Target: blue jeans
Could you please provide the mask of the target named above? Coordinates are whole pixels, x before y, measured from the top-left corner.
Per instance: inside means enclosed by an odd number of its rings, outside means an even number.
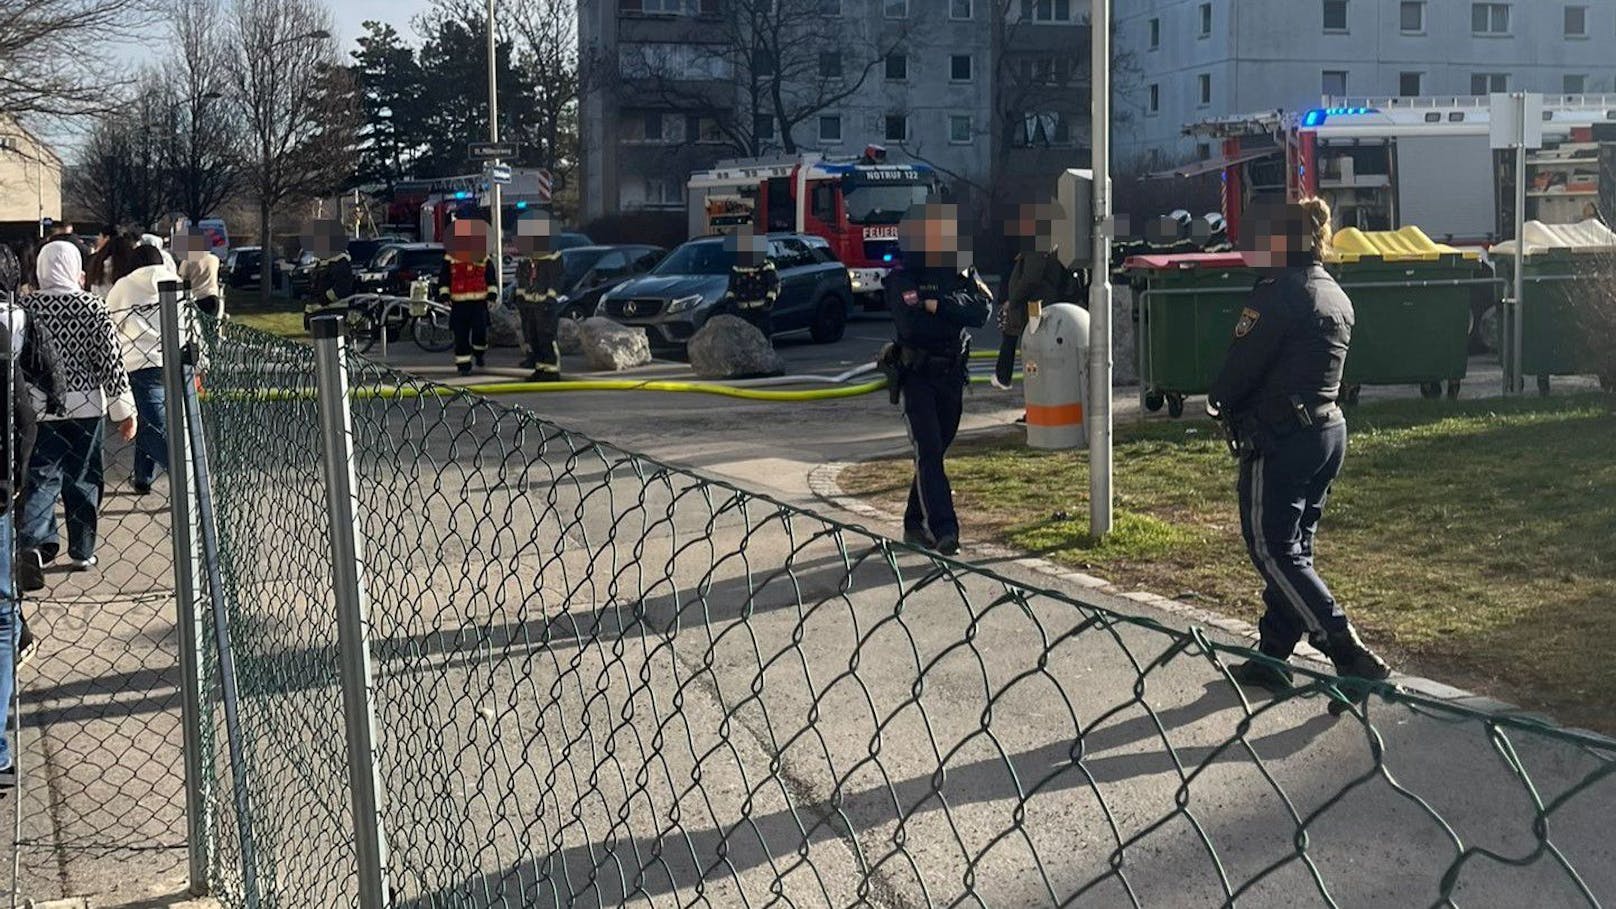
[[[7,514],[0,517],[0,721],[0,770],[11,767],[12,759],[7,732],[10,725],[10,709],[13,695],[15,646],[20,625],[18,621],[18,606],[13,578],[13,522]]]
[[[138,426],[135,444],[133,482],[136,487],[151,487],[159,469],[167,471],[168,449],[166,434],[166,414],[164,381],[161,367],[130,371],[129,376],[138,416]]]
[[[104,428],[101,418],[39,421],[36,443],[29,464],[19,544],[19,549],[38,550],[52,559],[59,550],[59,535],[55,506],[59,498],[63,502],[68,534],[68,553],[72,559],[86,560],[94,555],[97,539],[98,510],[103,491],[102,447]]]

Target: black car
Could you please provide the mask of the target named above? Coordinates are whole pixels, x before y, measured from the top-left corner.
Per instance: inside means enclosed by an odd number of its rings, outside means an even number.
[[[610,289],[633,277],[646,273],[666,255],[666,249],[649,245],[592,245],[562,249],[561,253],[563,264],[562,291],[569,299],[562,313],[563,318],[582,319],[594,314],[601,296]],[[506,272],[505,300],[514,300],[514,263]]]
[[[356,269],[356,287],[359,291],[405,297],[409,296],[411,283],[419,279],[426,279],[434,285],[430,293],[435,293],[435,285],[445,258],[445,246],[435,243],[400,243],[381,248],[371,262],[362,269]]]
[[[368,238],[358,238],[349,240],[346,249],[355,270],[362,270],[371,262],[383,247],[408,242],[405,237],[397,236],[379,236]]]
[[[595,314],[626,324],[645,327],[653,348],[678,351],[715,312],[726,291],[735,256],[723,237],[707,237],[686,242],[667,255],[646,275],[624,281],[604,294]],[[847,269],[818,239],[796,234],[769,234],[769,256],[777,268],[782,287],[771,316],[775,335],[806,330],[817,343],[832,343],[842,338],[853,297]]]
[[[263,256],[262,248],[254,246],[233,247],[227,254],[221,268],[222,276],[226,287],[235,289],[256,288],[260,285]]]

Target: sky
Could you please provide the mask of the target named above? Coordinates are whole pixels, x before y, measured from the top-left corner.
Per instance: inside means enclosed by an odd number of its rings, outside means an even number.
[[[363,32],[362,23],[368,19],[389,23],[402,35],[409,39],[414,37],[410,24],[411,20],[428,5],[426,0],[340,0],[329,3],[336,20],[340,49],[345,54],[354,47],[354,40]]]

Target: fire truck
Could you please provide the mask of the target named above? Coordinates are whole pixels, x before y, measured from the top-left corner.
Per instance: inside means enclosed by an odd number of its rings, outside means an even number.
[[[884,149],[872,145],[861,157],[839,160],[812,153],[794,157],[723,161],[710,170],[693,173],[688,182],[689,228],[692,237],[731,232],[748,223],[760,232],[789,231],[821,237],[848,270],[854,292],[867,305],[878,304],[883,281],[897,257],[898,223],[911,206],[935,199],[941,186],[932,167],[918,163],[887,163]]]
[[[1330,202],[1340,227],[1387,231],[1414,224],[1437,240],[1461,246],[1485,246],[1514,232],[1514,153],[1490,148],[1490,98],[1476,97],[1325,99],[1327,106],[1297,114],[1278,111],[1204,121],[1187,127],[1188,135],[1221,143],[1221,156],[1178,169],[1176,176],[1222,173],[1224,214],[1231,239],[1239,240],[1244,213],[1256,202],[1318,195]],[[1608,175],[1616,172],[1616,95],[1571,95],[1545,98],[1543,149],[1528,153],[1528,219],[1570,224],[1594,216],[1610,217],[1616,180],[1599,180],[1602,159]]]
[[[384,229],[401,232],[414,232],[422,242],[443,242],[452,221],[463,218],[490,219],[489,192],[485,177],[480,173],[424,180],[401,181],[393,186]],[[544,207],[550,202],[550,176],[541,168],[512,168],[512,183],[505,187],[502,196],[502,215],[506,225],[511,225],[528,207]]]

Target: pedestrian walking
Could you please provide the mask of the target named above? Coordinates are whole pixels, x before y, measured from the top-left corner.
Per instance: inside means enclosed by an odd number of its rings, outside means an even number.
[[[992,309],[992,296],[971,266],[959,236],[957,211],[953,205],[931,204],[913,207],[898,228],[903,265],[888,276],[885,291],[895,328],[895,341],[883,355],[883,361],[895,383],[914,454],[915,470],[904,518],[906,543],[929,547],[945,555],[958,554],[960,529],[943,460],[957,433],[963,410],[963,392],[968,379],[970,329],[985,325]]]
[[[438,294],[441,301],[450,307],[450,326],[454,336],[454,357],[458,374],[464,376],[485,365],[490,319],[489,307],[496,302],[498,291],[494,262],[488,252],[488,227],[482,221],[456,220],[452,225],[445,258],[438,280]]]
[[[772,311],[780,291],[780,281],[775,263],[768,255],[768,243],[766,238],[753,234],[748,225],[726,238],[726,246],[732,250],[734,259],[727,287],[721,306],[721,311],[740,318],[757,328],[767,339],[772,338]]]
[[[519,220],[517,232],[518,253],[523,257],[516,264],[515,293],[528,359],[524,364],[533,370],[527,381],[548,382],[560,380],[559,322],[566,299],[562,292],[565,268],[561,253],[553,248],[557,228],[547,214],[539,212]]]
[[[21,300],[28,319],[37,320],[53,340],[62,360],[64,413],[43,415],[29,464],[19,544],[20,554],[40,568],[54,560],[61,551],[55,504],[63,502],[67,528],[69,558],[74,571],[94,568],[99,506],[103,491],[103,420],[110,417],[124,441],[134,440],[137,426],[133,396],[123,364],[120,339],[102,299],[81,289],[82,259],[77,247],[69,243],[48,243],[40,250],[37,266],[40,288]]]
[[[104,298],[118,280],[135,270],[136,266],[135,255],[137,244],[132,237],[117,232],[116,228],[109,226],[101,229],[105,241],[100,243],[90,258],[86,270],[89,291]]]
[[[1022,204],[1006,225],[1006,235],[1014,238],[1020,247],[1007,280],[999,315],[1001,341],[992,382],[993,386],[1005,391],[1011,387],[1016,354],[1023,334],[1028,325],[1032,307],[1059,302],[1073,302],[1086,308],[1087,302],[1074,272],[1063,264],[1053,237],[1054,224],[1058,217],[1058,207],[1052,203],[1042,204]]]
[[[224,311],[218,276],[220,264],[218,257],[212,252],[205,237],[199,233],[187,231],[178,235],[175,240],[175,252],[179,257],[178,276],[190,286],[192,303],[196,310],[217,319],[222,319]]]
[[[1283,665],[1304,635],[1331,659],[1339,676],[1373,680],[1388,678],[1390,667],[1364,644],[1313,564],[1315,537],[1331,487],[1341,470],[1347,449],[1347,423],[1337,402],[1354,324],[1353,303],[1321,264],[1329,243],[1331,214],[1326,202],[1311,198],[1254,212],[1254,264],[1263,272],[1236,324],[1227,358],[1209,393],[1209,408],[1228,428],[1240,461],[1238,489],[1243,535],[1251,561],[1265,582],[1259,652]],[[1231,674],[1242,683],[1281,692],[1291,688],[1291,672],[1269,662],[1253,660],[1235,666]]]
[[[166,396],[163,375],[160,286],[167,282],[178,282],[180,277],[170,270],[154,247],[144,245],[137,250],[138,268],[115,284],[106,300],[107,310],[120,335],[123,367],[128,376],[138,418],[131,488],[137,496],[149,494],[159,470],[168,469],[168,444],[166,434]],[[181,307],[181,341],[193,358],[201,343],[188,307]],[[186,363],[187,372],[194,363]]]

